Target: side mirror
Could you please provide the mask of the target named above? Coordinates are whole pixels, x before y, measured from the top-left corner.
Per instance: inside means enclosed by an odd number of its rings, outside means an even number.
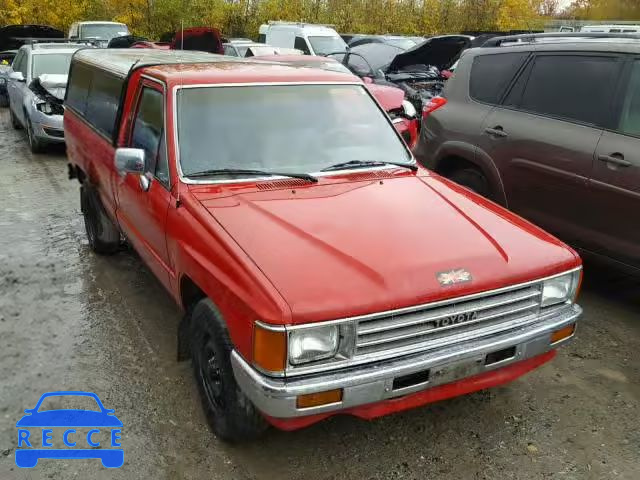
[[[20,82],[25,82],[25,79],[22,73],[23,72],[17,71],[13,71],[15,72],[11,72],[8,77],[10,80],[14,80]]]
[[[117,148],[115,152],[115,165],[117,170],[121,176],[125,176],[127,174],[144,174],[145,170],[145,154],[144,150],[135,148]]]
[[[374,83],[372,78],[368,76],[366,76],[362,78],[362,79],[365,84],[372,84]]]
[[[138,175],[139,179],[140,187],[143,191],[148,191],[151,184],[151,180],[145,173],[146,166],[144,150],[135,148],[119,148],[115,150],[114,161],[116,168],[121,177],[124,177],[128,174],[133,174]]]

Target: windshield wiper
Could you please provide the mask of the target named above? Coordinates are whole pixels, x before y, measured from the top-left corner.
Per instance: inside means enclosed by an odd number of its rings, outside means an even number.
[[[321,170],[322,172],[327,171],[339,170],[347,168],[356,168],[374,166],[393,165],[406,168],[415,171],[419,168],[414,164],[402,162],[384,161],[373,161],[353,160],[351,161],[338,163],[325,168]]]
[[[310,174],[302,173],[279,172],[273,171],[268,171],[252,169],[221,168],[223,169],[212,169],[186,174],[186,176],[190,178],[205,177],[221,175],[254,175],[275,176],[279,176],[297,178],[310,182],[317,183],[318,179]]]

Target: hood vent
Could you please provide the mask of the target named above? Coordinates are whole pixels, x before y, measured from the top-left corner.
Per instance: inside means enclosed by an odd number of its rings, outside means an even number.
[[[262,191],[298,187],[309,185],[309,182],[301,179],[286,179],[284,180],[277,180],[269,182],[262,182],[257,184],[257,189]]]
[[[352,173],[349,174],[349,179],[354,181],[371,180],[379,179],[384,178],[388,178],[393,176],[392,172],[388,170],[377,170],[373,171]]]

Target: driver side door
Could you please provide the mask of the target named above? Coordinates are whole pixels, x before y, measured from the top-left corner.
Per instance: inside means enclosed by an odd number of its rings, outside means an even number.
[[[166,222],[169,204],[171,200],[168,160],[165,138],[166,133],[165,116],[166,93],[164,85],[145,79],[139,87],[135,109],[130,123],[131,127],[125,147],[140,149],[145,152],[145,171],[143,175],[128,174],[123,178],[117,179],[117,188],[118,202],[117,215],[118,221],[128,240],[145,262],[166,287],[170,287],[170,279],[173,275],[168,254],[166,239]]]

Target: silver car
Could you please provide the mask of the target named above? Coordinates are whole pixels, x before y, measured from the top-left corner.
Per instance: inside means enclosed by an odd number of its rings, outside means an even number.
[[[8,75],[7,89],[11,122],[15,129],[26,128],[30,147],[33,153],[41,152],[47,144],[64,142],[62,101],[65,93],[69,67],[72,54],[84,45],[75,44],[43,43],[22,46],[18,51]]]

